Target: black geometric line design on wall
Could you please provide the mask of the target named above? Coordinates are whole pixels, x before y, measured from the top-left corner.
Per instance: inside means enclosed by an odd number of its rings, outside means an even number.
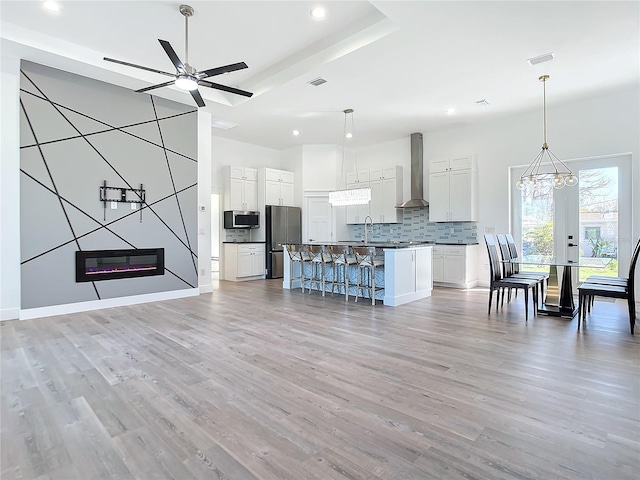
[[[194,225],[197,225],[196,210],[192,207],[197,205],[195,193],[198,182],[185,185],[190,176],[194,181],[197,177],[197,159],[166,144],[162,121],[195,115],[197,110],[175,113],[176,109],[167,102],[163,104],[163,116],[159,115],[153,97],[148,96],[150,112],[146,120],[140,121],[139,114],[128,117],[137,121],[128,121],[114,123],[114,119],[119,121],[120,115],[113,115],[109,122],[97,119],[95,113],[92,115],[82,112],[83,108],[77,108],[76,102],[72,100],[75,108],[62,104],[66,102],[53,101],[46,92],[47,86],[37,84],[26,71],[21,70],[24,79],[30,83],[38,94],[21,87],[21,103],[23,118],[29,126],[31,138],[26,133],[20,150],[25,151],[32,149],[37,151],[43,168],[36,169],[39,180],[27,170],[20,168],[24,179],[52,196],[63,213],[71,239],[52,246],[47,246],[46,251],[42,251],[20,262],[24,265],[36,259],[44,258],[49,254],[73,242],[77,250],[83,250],[79,240],[90,237],[100,231],[107,233],[132,248],[143,248],[147,245],[138,247],[140,239],[132,237],[131,219],[142,211],[150,212],[157,222],[145,221],[144,228],[153,227],[155,232],[160,232],[159,228],[163,229],[175,242],[174,250],[178,246],[186,253],[185,257],[190,259],[192,273],[184,275],[184,262],[178,267],[183,273],[176,271],[169,265],[165,264],[165,271],[172,277],[191,288],[196,288],[198,275],[196,262],[197,254],[191,240],[196,238]],[[92,168],[96,161],[100,162],[107,167],[100,168],[100,172],[106,168],[114,174],[123,182],[122,187],[137,188],[128,178],[132,171],[127,164],[123,164],[122,158],[117,165],[100,149],[105,146],[91,139],[98,139],[106,135],[121,135],[156,149],[164,156],[165,170],[169,180],[162,180],[163,186],[156,189],[156,193],[160,198],[150,198],[137,210],[127,213],[118,212],[118,218],[104,221],[92,211],[86,211],[85,208],[93,208],[93,206],[83,208],[73,199],[66,196],[61,190],[60,182],[65,173],[51,168],[47,149],[60,145],[65,150],[70,142],[83,142],[93,153],[89,163],[85,168]],[[47,104],[57,112],[61,122],[70,126],[75,134],[71,135],[66,134],[58,138],[52,138],[49,130],[49,138],[45,141],[40,141],[39,130],[32,125],[30,108],[23,101],[23,94],[35,100]],[[180,170],[182,185],[178,185],[173,169],[173,163],[181,160],[194,165],[192,174],[185,175],[187,171],[182,166]],[[85,132],[75,124],[74,119],[85,118],[83,125],[88,122],[94,122],[89,133]],[[79,218],[89,219],[83,222],[85,230],[89,228],[92,221],[97,227],[80,233],[74,228]],[[155,127],[159,136],[145,138],[146,125]],[[190,214],[188,230],[185,220],[183,200],[188,201]],[[175,126],[171,125],[173,133],[172,142],[176,145],[186,145],[180,138],[177,143],[175,135],[180,130],[174,130]],[[158,210],[159,206],[173,202],[174,210],[168,212],[166,208]],[[100,300],[99,283],[91,282],[94,288],[96,297]],[[119,228],[117,232],[113,227],[125,222],[129,222],[126,229]],[[195,192],[182,199],[181,195],[189,191]],[[94,238],[93,243],[107,237],[103,236]],[[190,146],[186,148],[195,154],[195,149]],[[98,204],[97,194],[99,185],[95,185],[96,198]],[[179,129],[184,125],[190,125],[189,121],[187,124],[177,124]],[[35,158],[32,154],[30,162],[32,166]],[[153,161],[157,161],[157,154],[153,154]],[[163,243],[167,242],[167,235],[160,235],[165,239]],[[188,126],[189,130],[183,131],[191,133],[192,126]],[[182,232],[178,233],[177,229],[180,224]],[[152,243],[154,238],[161,238],[156,236],[150,236]],[[159,170],[154,178],[162,175]],[[170,189],[167,193],[167,183],[170,183]],[[77,212],[74,218],[69,212]],[[65,191],[69,191],[69,186],[67,182]],[[109,137],[106,141],[113,141],[113,137]],[[139,180],[138,176],[130,177]],[[49,119],[53,115],[47,113]],[[83,205],[87,205],[87,201],[83,201]],[[38,269],[43,264],[38,263]],[[30,245],[37,245],[36,241]],[[144,165],[157,165],[148,163]],[[170,217],[164,218],[165,214]],[[189,279],[194,278],[195,282]]]
[[[53,190],[21,169],[21,173],[36,183],[45,190],[56,196],[63,202],[74,208],[77,211],[99,225],[94,229],[79,235],[65,242],[59,244],[47,250],[22,261],[21,265],[26,264],[71,243],[75,242],[91,234],[104,229],[124,242],[132,248],[139,248],[130,242],[113,230],[108,227],[130,216],[136,215],[140,212],[133,212],[107,223],[103,223],[86,212],[63,196],[58,194]],[[152,203],[152,205],[169,199],[186,190],[197,187],[197,184],[193,184],[172,194],[166,196]],[[193,285],[172,271],[165,264],[165,270],[192,288],[196,287]],[[147,208],[146,206],[142,206],[141,209]]]
[[[22,73],[25,77],[38,91],[41,95],[43,99],[54,107],[66,122],[68,122],[71,126],[89,145],[116,174],[125,184],[128,188],[132,189],[136,188],[132,184],[128,182],[114,166],[84,134],[77,129],[77,128],[61,110],[60,108],[53,104],[47,95],[23,72]],[[165,226],[184,246],[190,250],[192,255],[197,255],[192,250],[188,244],[184,242],[174,230],[169,226],[167,222],[158,215],[154,209],[149,207],[150,210]],[[194,269],[197,276],[197,268],[194,262]],[[161,148],[166,151],[163,146],[158,146]]]
[[[189,251],[190,251],[194,269],[197,275],[196,257],[193,253],[190,242],[189,237],[185,223],[183,214],[179,199],[176,193],[176,188],[171,167],[165,146],[164,138],[162,132],[153,96],[150,96],[158,130],[163,149],[168,171],[170,176],[173,191],[182,224],[187,242]]]
[[[70,220],[64,204],[61,198],[55,181],[52,175],[41,147],[38,145],[39,153],[52,185],[66,220],[72,236],[78,250],[82,250],[72,224]],[[24,114],[31,133],[37,144],[38,140],[37,135],[33,128],[28,112],[27,113],[21,98],[20,102],[21,108]],[[96,286],[95,282],[91,282],[94,290],[98,299],[100,299],[100,295]]]
[[[104,125],[109,128],[89,133],[85,133],[43,142],[24,145],[20,149],[25,149],[37,147],[37,145],[43,146],[48,144],[70,140],[102,134],[114,131],[118,131],[124,134],[129,135],[137,139],[151,144],[159,148],[163,148],[167,151],[191,161],[197,162],[197,160],[189,156],[148,140],[125,130],[125,129],[146,124],[150,124],[155,123],[159,120],[166,120],[179,117],[186,115],[190,115],[195,113],[195,111],[184,112],[135,123],[118,126],[115,126],[86,114],[52,101],[44,97],[25,90],[21,89],[22,93],[27,94],[51,104],[51,105]]]

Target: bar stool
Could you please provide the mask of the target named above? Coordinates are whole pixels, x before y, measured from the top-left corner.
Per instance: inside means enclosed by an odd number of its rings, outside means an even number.
[[[301,280],[301,285],[302,293],[304,293],[304,285],[305,279],[304,275],[305,271],[305,262],[310,260],[308,255],[301,245],[295,245],[287,244],[285,247],[289,255],[290,261],[289,289],[292,289],[293,281],[296,280]],[[295,264],[300,264],[300,276],[294,276]]]
[[[348,301],[349,293],[349,267],[352,265],[356,265],[356,258],[350,254],[348,246],[329,246],[328,249],[332,259],[332,268],[331,291],[333,296],[335,286],[338,286],[338,291],[340,294],[340,287],[344,288],[345,301]]]
[[[384,290],[384,286],[380,287],[376,287],[376,268],[384,265],[384,257],[381,256],[375,247],[353,247],[353,251],[355,256],[358,267],[356,294],[355,302],[358,302],[359,293],[363,290],[368,291],[373,305],[375,305],[377,291]]]
[[[330,255],[324,246],[320,245],[307,245],[307,250],[309,253],[311,265],[311,272],[309,286],[309,292],[310,294],[314,283],[315,285],[321,285],[322,295],[324,297],[326,292],[325,288],[326,280],[326,273],[327,267],[331,265],[332,260]]]

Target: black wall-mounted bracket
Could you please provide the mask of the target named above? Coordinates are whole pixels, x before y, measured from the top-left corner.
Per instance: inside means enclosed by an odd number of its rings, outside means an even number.
[[[142,204],[145,203],[145,190],[142,183],[139,189],[116,187],[109,187],[104,179],[103,184],[100,188],[100,199],[103,203],[103,220],[106,221],[107,202],[132,203],[137,204],[140,211],[140,223],[142,223]]]

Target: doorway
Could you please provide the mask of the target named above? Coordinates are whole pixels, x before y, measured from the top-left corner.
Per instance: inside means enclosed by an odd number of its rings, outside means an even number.
[[[306,211],[305,231],[303,233],[303,241],[308,242],[324,242],[329,243],[333,242],[333,226],[332,209],[328,195],[309,196],[305,197]]]
[[[632,221],[631,200],[631,155],[614,155],[566,162],[579,179],[577,186],[554,189],[551,181],[541,182],[534,186],[528,186],[522,191],[512,188],[511,198],[513,233],[523,255],[550,255],[577,262],[580,257],[611,258],[605,269],[572,268],[572,283],[576,286],[590,275],[625,276],[629,265],[633,243],[631,225]],[[511,168],[511,181],[513,185],[524,171],[524,167]]]

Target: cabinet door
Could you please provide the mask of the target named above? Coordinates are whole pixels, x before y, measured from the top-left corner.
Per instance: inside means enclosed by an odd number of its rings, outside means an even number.
[[[265,275],[265,251],[254,251],[252,257],[253,257],[252,262],[252,275]]]
[[[429,174],[429,221],[434,222],[443,222],[449,220],[449,172],[443,172],[441,173]]]
[[[251,168],[246,167],[245,169],[244,167],[244,176],[245,180],[251,181],[255,181],[257,182],[258,173],[257,169]]]
[[[432,273],[434,282],[444,282],[444,256],[439,253],[437,254],[434,252],[432,260]]]
[[[450,161],[450,171],[469,169],[473,168],[472,167],[472,155],[465,155],[463,156],[451,156]]]
[[[281,181],[284,183],[293,184],[294,182],[294,173],[289,171],[281,171],[280,174]]]
[[[472,196],[473,192],[472,183],[473,170],[460,170],[450,172],[450,203],[449,210],[450,212],[449,221],[473,221],[473,200]]]
[[[414,293],[416,290],[416,282],[415,255],[416,251],[413,249],[398,249],[395,254],[396,271],[403,273],[400,275],[395,275],[395,287],[397,296],[410,293]]]
[[[397,169],[394,165],[394,167],[387,167],[383,169],[383,178],[385,179],[389,179],[396,178],[397,176],[396,171],[397,173]]]
[[[358,223],[358,214],[359,216],[358,206],[346,206],[345,208],[346,224],[354,224]],[[353,183],[351,184],[347,184],[346,187],[348,189],[358,188],[358,183]]]
[[[429,174],[431,174],[439,172],[444,172],[449,170],[449,161],[448,157],[443,159],[437,159],[430,162],[429,167]]]
[[[257,190],[257,181],[253,181],[245,180],[244,196],[245,206],[246,210],[251,211],[258,211]]]
[[[265,168],[265,180],[267,181],[271,181],[276,182],[280,181],[280,173],[282,173],[278,170],[267,168]]]
[[[372,180],[369,185],[371,189],[371,200],[369,206],[370,215],[374,223],[380,223],[384,222],[383,215],[384,196],[383,193],[383,185],[381,180]]]
[[[370,172],[370,181],[372,181],[379,180],[384,178],[383,171],[383,169],[379,168],[377,169],[371,169]]]
[[[465,282],[465,261],[466,257],[461,255],[451,256],[445,255],[444,262],[443,281],[447,283],[453,283],[460,284]]]
[[[362,171],[358,171],[357,179],[358,183],[368,183],[370,180],[370,174],[369,170],[366,170]],[[368,185],[364,185],[363,188],[364,188]]]
[[[345,188],[357,188],[357,186],[353,186],[353,185],[358,183],[358,179],[355,172],[348,172],[346,175],[346,181],[347,187]]]
[[[229,208],[231,210],[244,210],[244,180],[239,179],[235,178],[231,178],[229,186],[230,189],[229,194],[229,199],[230,203]]]
[[[280,185],[280,191],[281,205],[288,206],[294,206],[294,186],[292,183],[288,183],[282,182]]]
[[[265,205],[280,205],[280,182],[276,181],[265,181]]]
[[[253,252],[241,252],[239,251],[237,255],[237,271],[236,275],[238,278],[243,277],[253,276]]]
[[[382,219],[383,223],[398,223],[399,210],[395,208],[398,201],[397,192],[397,184],[395,176],[394,178],[385,178],[382,182]]]
[[[244,175],[244,170],[242,167],[238,167],[230,166],[230,177],[234,179],[243,179]]]

